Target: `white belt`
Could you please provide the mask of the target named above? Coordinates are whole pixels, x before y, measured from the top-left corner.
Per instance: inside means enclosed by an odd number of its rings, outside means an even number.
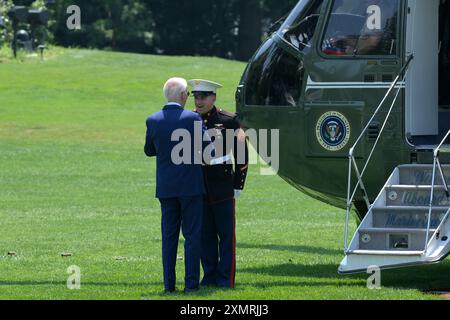
[[[210,165],[215,165],[222,164],[226,163],[231,160],[231,155],[229,154],[223,157],[212,159]]]

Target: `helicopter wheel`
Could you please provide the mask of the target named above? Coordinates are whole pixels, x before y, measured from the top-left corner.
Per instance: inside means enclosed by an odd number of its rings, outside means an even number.
[[[354,204],[354,207],[356,214],[358,224],[362,222],[368,211],[368,209],[365,201],[357,200],[355,200],[353,204]]]

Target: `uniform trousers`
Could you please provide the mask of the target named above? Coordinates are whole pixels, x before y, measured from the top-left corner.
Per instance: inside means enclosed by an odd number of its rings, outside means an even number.
[[[235,271],[236,263],[235,259],[236,249],[235,224],[235,200],[231,199],[215,204],[204,204],[202,232],[202,248],[201,261],[204,273],[202,281],[202,285],[216,285],[223,287],[234,288],[235,282]]]

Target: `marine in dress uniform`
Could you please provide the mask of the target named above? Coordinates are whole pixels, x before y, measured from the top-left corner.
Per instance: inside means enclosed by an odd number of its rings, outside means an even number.
[[[242,129],[237,115],[215,107],[216,91],[223,86],[214,82],[203,80],[191,80],[187,82],[192,86],[192,92],[195,98],[196,110],[202,117],[217,151],[222,150],[222,156],[216,153],[215,166],[203,166],[206,193],[204,200],[204,207],[202,233],[202,250],[201,259],[204,275],[201,283],[203,286],[216,285],[221,287],[234,288],[235,284],[236,259],[235,212],[235,200],[240,194],[244,188],[248,167],[248,149],[245,134]],[[230,137],[234,141],[227,141]]]
[[[171,153],[173,148],[179,143],[171,139],[172,133],[178,129],[185,129],[194,137],[195,122],[199,122],[205,133],[206,129],[202,124],[202,119],[198,114],[184,109],[188,94],[186,90],[183,94],[182,105],[178,102],[170,102],[159,112],[149,117],[146,122],[147,126],[146,142],[144,149],[146,155],[150,157],[157,156],[156,185],[156,196],[161,204],[162,217],[161,221],[162,237],[162,252],[164,276],[164,287],[167,292],[175,292],[176,275],[175,270],[180,229],[181,227],[185,240],[185,291],[194,291],[198,289],[200,278],[201,228],[203,209],[203,197],[205,193],[202,164],[195,164],[193,158],[191,163],[174,164]],[[212,143],[204,140],[202,148],[206,148]],[[199,151],[193,148],[194,153]]]

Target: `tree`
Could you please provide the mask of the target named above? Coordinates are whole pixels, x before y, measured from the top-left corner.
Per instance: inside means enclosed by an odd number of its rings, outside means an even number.
[[[263,40],[269,25],[291,10],[298,0],[128,0],[57,0],[51,10],[50,37],[57,45],[117,50],[124,51],[173,55],[195,55],[216,56],[247,61],[255,52]],[[66,9],[71,5],[78,5],[81,10],[81,30],[69,30],[65,24],[69,16]],[[14,0],[15,4],[31,4],[34,0]],[[0,0],[0,10],[4,9],[6,3],[13,3],[9,0]],[[35,0],[33,6],[41,6],[46,0]]]
[[[261,43],[262,39],[262,8],[260,0],[240,0],[239,5],[239,31],[238,44],[237,59],[244,61],[250,59]]]
[[[0,18],[2,19],[3,25],[4,26],[0,26],[0,48],[3,44],[8,43],[10,43],[13,37],[12,30],[11,22],[7,15],[7,13],[12,5],[12,1],[6,0],[0,0]]]
[[[56,43],[65,46],[75,46],[97,48],[103,49],[108,48],[115,50],[146,53],[153,52],[152,34],[153,26],[152,16],[145,1],[135,0],[111,0],[107,1],[97,0],[59,0],[55,11],[56,21],[54,31]],[[76,31],[68,30],[66,26],[66,20],[68,16],[66,11],[68,6],[74,4],[80,7],[82,15],[82,29]]]
[[[272,23],[285,16],[293,9],[296,4],[297,4],[298,0],[264,0],[263,11],[263,19],[266,19]]]
[[[154,18],[155,43],[157,52],[172,55],[214,55],[224,57],[233,57],[236,50],[236,29],[237,25],[236,10],[236,4],[237,0],[188,0],[171,1],[161,0],[149,0],[148,3]]]

